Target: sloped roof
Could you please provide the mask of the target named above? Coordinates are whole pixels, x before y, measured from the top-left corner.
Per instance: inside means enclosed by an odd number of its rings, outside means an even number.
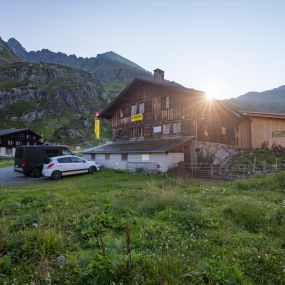
[[[171,84],[170,82],[164,81],[163,83],[158,81],[149,79],[135,78],[111,103],[101,112],[98,118],[106,118],[111,117],[109,113],[115,105],[120,100],[127,94],[127,92],[131,90],[132,88],[137,86],[138,84],[142,84],[155,86],[161,88],[168,88],[178,93],[175,94],[183,93],[181,94],[190,93],[193,95],[200,95],[205,94],[204,92],[196,90],[191,88],[187,88],[183,86]]]
[[[11,129],[4,129],[0,130],[0,136],[3,136],[11,134],[18,133],[24,131],[28,131],[33,133],[39,136],[39,135],[35,133],[27,128],[17,129],[13,128]]]
[[[28,128],[24,128],[22,129],[4,129],[0,130],[0,136],[8,135],[10,134],[17,133],[22,131],[26,131],[27,129]]]
[[[126,153],[164,153],[168,151],[192,140],[195,136],[183,136],[185,137],[180,137],[165,139],[144,140],[132,141],[118,142],[114,142],[97,147],[89,149],[81,152],[84,154],[90,154],[111,153],[115,154]]]

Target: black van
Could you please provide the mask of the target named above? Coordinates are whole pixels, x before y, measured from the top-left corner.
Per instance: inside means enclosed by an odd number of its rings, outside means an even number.
[[[50,157],[65,155],[72,155],[72,152],[68,148],[61,146],[44,145],[32,146],[26,145],[24,146],[20,146],[16,147],[14,169],[14,171],[22,173],[27,176],[31,176],[35,178],[42,176],[42,170],[44,162]]]

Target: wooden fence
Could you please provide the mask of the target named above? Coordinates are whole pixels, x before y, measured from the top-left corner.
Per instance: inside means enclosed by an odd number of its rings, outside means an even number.
[[[225,180],[242,179],[246,179],[254,175],[259,174],[267,174],[276,172],[279,170],[273,165],[268,165],[264,163],[252,166],[250,165],[234,165],[216,166],[212,164],[202,164],[184,163],[182,166],[187,175],[191,177],[198,177],[208,179],[220,179]]]

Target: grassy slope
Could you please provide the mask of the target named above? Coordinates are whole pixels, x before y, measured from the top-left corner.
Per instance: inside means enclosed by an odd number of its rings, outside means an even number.
[[[97,174],[66,178],[61,181],[38,185],[31,185],[0,188],[0,279],[8,283],[21,284],[34,282],[40,284],[112,284],[152,284],[285,284],[285,195],[285,174],[230,183],[212,183],[195,180],[186,182],[179,180],[172,180],[160,175],[135,175],[107,170]],[[126,224],[130,226],[130,236],[131,260],[127,252]]]

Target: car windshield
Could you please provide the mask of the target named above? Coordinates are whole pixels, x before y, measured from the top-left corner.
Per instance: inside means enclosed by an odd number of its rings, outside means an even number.
[[[64,148],[62,150],[62,155],[72,155],[72,153],[68,150],[70,149]]]

